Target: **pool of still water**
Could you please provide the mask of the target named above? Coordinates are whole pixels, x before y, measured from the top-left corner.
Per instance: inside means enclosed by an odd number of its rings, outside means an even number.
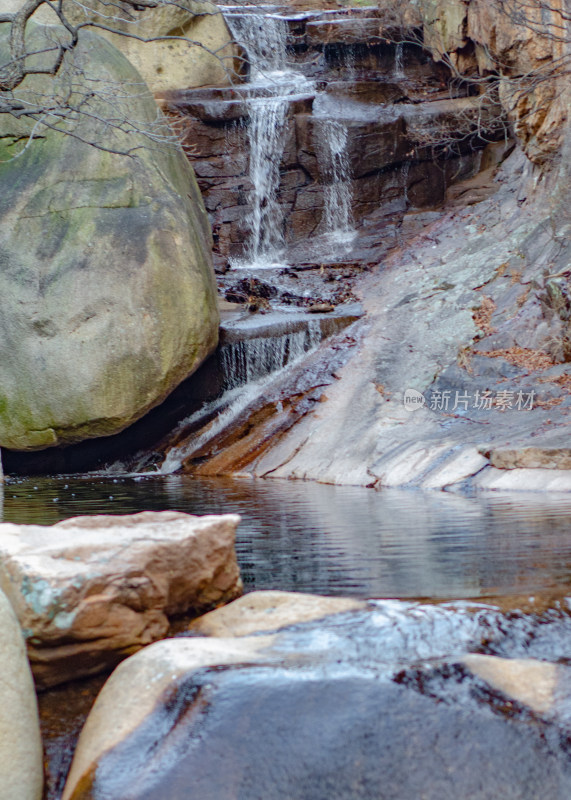
[[[420,598],[482,598],[555,592],[564,596],[571,585],[571,496],[558,495],[486,493],[471,497],[435,492],[366,489],[272,480],[222,479],[197,479],[188,475],[122,477],[38,478],[10,481],[3,487],[3,520],[8,522],[50,524],[71,516],[86,514],[127,514],[145,510],[173,509],[195,514],[237,512],[243,517],[237,533],[237,552],[246,591],[257,589],[275,589],[361,597]]]
[[[50,524],[71,516],[89,514],[127,514],[145,510],[173,509],[196,514],[237,512],[243,517],[237,533],[237,553],[246,590],[274,589],[375,598],[479,599],[476,607],[469,604],[420,605],[391,601],[385,610],[386,625],[363,634],[384,656],[407,662],[420,656],[472,650],[508,656],[545,658],[554,662],[571,663],[571,618],[565,597],[571,594],[571,496],[487,493],[471,498],[439,492],[386,491],[273,480],[201,479],[180,475],[158,476],[9,479],[3,488],[2,519],[7,522]],[[91,705],[107,676],[103,675],[58,687],[40,695],[40,714],[46,761],[46,800],[60,800],[76,742]],[[534,596],[531,612],[547,612],[529,615],[515,610]],[[505,611],[484,602],[500,599]]]

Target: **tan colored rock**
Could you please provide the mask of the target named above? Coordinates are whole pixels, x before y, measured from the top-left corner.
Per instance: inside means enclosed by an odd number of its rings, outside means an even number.
[[[72,24],[91,22],[111,27],[115,33],[98,28],[96,32],[106,38],[127,57],[140,73],[151,90],[157,92],[210,85],[225,85],[237,81],[239,68],[238,51],[221,11],[214,3],[191,0],[161,4],[156,7],[136,11],[118,4],[111,7],[103,0],[88,0],[84,3],[65,0],[63,6],[66,17]],[[33,16],[33,20],[48,25],[59,24],[58,17],[48,4],[42,4]],[[13,12],[21,5],[15,0],[0,0],[0,12]],[[188,42],[173,39],[160,41],[155,39],[166,37],[184,37]],[[141,39],[128,37],[124,34],[131,34]]]
[[[467,35],[475,44],[481,72],[498,68],[505,78],[499,87],[502,104],[514,123],[515,131],[528,157],[533,161],[541,163],[560,150],[569,108],[568,77],[557,66],[565,56],[566,42],[566,29],[564,0],[555,0],[548,4],[537,2],[517,2],[509,8],[503,3],[486,0],[471,0],[467,10]]]
[[[43,788],[43,756],[36,696],[22,633],[17,619],[5,595],[0,592],[0,644],[2,679],[0,683],[0,800],[41,800]]]
[[[88,782],[101,759],[129,737],[155,711],[160,711],[166,690],[203,667],[264,661],[264,653],[274,641],[272,636],[238,640],[176,639],[167,640],[146,648],[141,652],[119,665],[101,691],[82,731],[61,800],[78,800],[83,796],[82,785]]]
[[[334,614],[363,609],[367,607],[367,603],[350,598],[324,597],[310,594],[276,591],[260,591],[250,593],[226,606],[215,610],[201,617],[190,625],[190,630],[205,636],[224,637],[240,637],[262,632],[276,631],[280,629],[301,623],[317,620]]]
[[[463,663],[473,674],[478,676],[491,686],[508,696],[528,706],[539,714],[549,712],[553,708],[558,680],[558,665],[531,659],[507,659],[494,656],[471,654],[463,658]]]
[[[472,74],[476,68],[481,75],[495,71],[501,73],[500,98],[504,109],[513,122],[515,131],[528,157],[536,163],[542,163],[560,150],[569,109],[568,77],[564,69],[567,41],[565,0],[555,0],[547,4],[534,0],[507,4],[497,0],[420,0],[424,31],[424,42],[436,60],[449,60],[459,72]],[[475,57],[466,49],[470,42],[474,45]]]
[[[491,465],[496,468],[508,470],[520,468],[559,470],[571,470],[571,448],[552,448],[524,447],[516,449],[498,448],[485,452]]]
[[[466,43],[467,0],[422,0],[421,5],[424,21],[424,42],[437,60],[445,53],[451,53],[464,47]]]
[[[203,610],[236,597],[241,591],[241,582],[234,549],[235,531],[240,517],[231,515],[197,517],[173,511],[141,513],[129,516],[98,516],[73,518],[50,527],[0,524],[0,584],[12,603],[25,634],[32,668],[39,686],[51,686],[82,675],[94,674],[117,663],[123,657],[164,636],[168,630],[169,616],[189,611]]]

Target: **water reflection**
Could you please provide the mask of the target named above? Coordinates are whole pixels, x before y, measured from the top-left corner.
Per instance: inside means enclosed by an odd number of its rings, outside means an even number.
[[[337,487],[300,482],[205,479],[174,475],[132,478],[32,479],[7,483],[4,494],[4,521],[47,524],[78,514],[123,514],[146,510],[174,509],[199,514],[238,511],[243,519],[238,532],[237,551],[246,588],[304,591],[335,595],[408,598],[413,597],[461,598],[534,593],[568,586],[571,580],[571,500],[568,496],[506,495],[489,494],[473,498],[437,492],[375,491],[351,487]]]

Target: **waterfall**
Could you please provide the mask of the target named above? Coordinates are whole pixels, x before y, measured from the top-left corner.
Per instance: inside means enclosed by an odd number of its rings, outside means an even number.
[[[394,78],[401,79],[405,77],[404,71],[403,60],[403,56],[404,48],[402,42],[398,42],[396,45],[395,51]]]
[[[220,354],[225,378],[224,385],[227,391],[244,384],[256,381],[290,364],[318,345],[322,337],[321,327],[318,320],[310,320],[306,328],[276,336],[239,340],[222,348]]]
[[[309,320],[305,328],[278,336],[262,337],[237,341],[223,348],[220,354],[227,380],[224,395],[208,404],[179,424],[179,428],[183,429],[203,420],[212,420],[206,428],[199,425],[196,432],[168,451],[159,471],[163,474],[169,474],[179,470],[185,460],[237,417],[259,394],[264,392],[268,384],[282,369],[300,361],[306,353],[317,348],[323,337],[320,320]]]
[[[248,200],[252,209],[246,221],[250,234],[245,246],[245,259],[234,260],[233,267],[269,267],[280,261],[284,245],[282,221],[284,216],[277,200],[280,178],[280,164],[283,152],[289,100],[292,94],[300,89],[295,84],[296,75],[287,71],[286,54],[288,27],[286,20],[276,16],[246,13],[226,15],[226,19],[234,37],[246,50],[250,62],[252,87],[261,89],[257,92],[247,92],[246,97],[249,118],[248,139],[250,153],[249,176],[252,186]]]
[[[288,108],[288,98],[280,96],[265,98],[250,98],[248,102],[249,118],[248,137],[250,152],[249,176],[252,184],[252,189],[249,194],[249,200],[252,209],[247,221],[250,235],[245,248],[247,261],[256,266],[265,266],[279,261],[284,243],[282,223],[283,214],[277,200],[280,177],[279,167],[284,145],[284,137]]]
[[[324,163],[324,168],[327,178],[327,183],[324,188],[324,209],[322,221],[322,230],[338,241],[346,241],[353,238],[354,233],[352,207],[351,175],[347,149],[348,137],[348,127],[335,119],[325,118],[320,121],[320,129],[322,137]]]
[[[286,70],[286,50],[288,27],[286,20],[276,16],[251,13],[226,14],[225,19],[235,40],[244,47],[249,59],[251,70],[250,80],[254,81],[262,75]]]
[[[408,181],[411,162],[407,161],[402,163],[401,170],[401,178],[405,208],[408,207]]]

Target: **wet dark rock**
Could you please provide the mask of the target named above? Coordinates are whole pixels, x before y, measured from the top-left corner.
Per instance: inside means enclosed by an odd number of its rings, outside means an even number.
[[[462,798],[533,800],[540,796],[565,800],[571,790],[571,763],[566,740],[569,723],[564,708],[570,689],[568,668],[538,661],[467,654],[462,648],[478,641],[488,626],[501,631],[503,617],[496,609],[464,610],[383,603],[364,610],[333,614],[319,621],[283,627],[277,633],[221,638],[194,637],[158,643],[121,665],[104,688],[83,731],[63,800],[90,800],[128,796],[133,800],[217,800],[221,798],[314,800],[323,797],[347,800],[389,797],[393,800],[455,800]],[[121,712],[121,731],[114,725]]]
[[[277,288],[268,283],[255,278],[244,278],[237,282],[233,289],[229,290],[231,293],[248,297],[255,297],[267,299],[275,297],[278,293]],[[227,291],[226,298],[230,299]]]
[[[349,45],[362,44],[366,42],[372,45],[384,42],[381,31],[379,20],[375,19],[345,17],[336,19],[325,19],[309,22],[306,26],[306,43],[311,46],[338,44]]]
[[[374,10],[365,8],[354,13],[314,11],[298,15],[283,12],[290,31],[290,57],[302,74],[315,80],[314,91],[292,96],[288,103],[280,167],[280,185],[277,198],[290,262],[292,246],[311,250],[311,240],[323,233],[324,189],[335,179],[324,142],[328,120],[341,120],[348,130],[347,151],[351,181],[353,219],[358,230],[367,225],[367,218],[380,208],[402,215],[409,208],[437,207],[443,202],[446,187],[477,172],[480,151],[495,134],[491,128],[494,109],[481,111],[475,98],[464,98],[465,88],[449,86],[451,75],[417,45],[400,44],[401,67],[396,71],[396,44],[387,41]],[[269,90],[257,84],[207,88],[169,93],[164,105],[183,132],[186,151],[195,169],[213,229],[215,269],[221,275],[232,261],[243,259],[252,210],[248,130],[250,124],[248,98],[264,96]],[[473,115],[474,129],[487,130],[486,142],[466,134],[466,123]],[[373,263],[376,255],[363,256],[359,247],[347,257]],[[434,151],[433,142],[441,139],[454,145]],[[263,13],[239,9],[232,14]]]

